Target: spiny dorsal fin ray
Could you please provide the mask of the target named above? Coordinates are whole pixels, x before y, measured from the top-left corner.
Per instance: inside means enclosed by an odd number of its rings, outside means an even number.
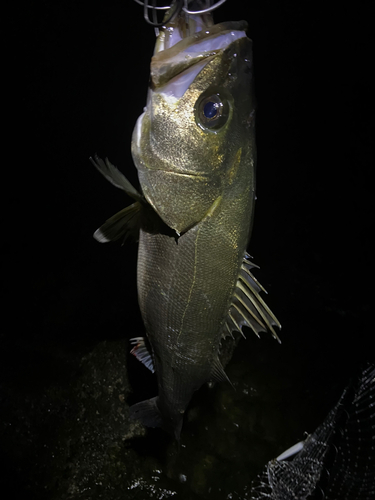
[[[244,325],[248,326],[253,329],[254,333],[259,337],[259,335],[258,331],[264,331],[262,330],[261,330],[262,326],[259,327],[261,329],[254,328],[251,327],[251,321],[249,322],[246,317],[247,310],[243,312],[243,308],[240,307],[240,304],[237,304],[234,300],[231,307],[235,308],[240,315],[241,319],[242,319],[241,323],[241,327],[242,329],[242,325]],[[240,331],[243,337],[246,338],[244,334],[241,328],[241,331]],[[256,321],[260,324],[259,320]]]
[[[270,330],[275,339],[280,340],[273,327],[282,328],[276,317],[265,303],[259,293],[265,290],[252,274],[249,269],[257,266],[250,261],[250,256],[245,251],[245,254],[239,274],[231,305],[228,312],[228,316],[224,326],[223,337],[227,336],[229,331],[239,331],[243,336],[242,327],[245,325],[251,328],[259,338],[259,332]]]
[[[267,294],[269,293],[266,290],[253,275],[250,271],[250,267],[244,262],[241,267],[242,270],[246,273],[247,273],[254,283],[254,285]],[[253,267],[259,268],[259,267],[254,265]]]
[[[138,337],[130,339],[131,344],[135,346],[132,348],[131,353],[141,362],[154,374],[154,366],[152,354],[149,348],[147,340],[143,337]]]
[[[137,201],[144,201],[144,197],[137,191],[127,179],[106,157],[104,162],[101,158],[94,154],[94,158],[90,157],[89,159],[91,162],[104,177],[116,187],[123,190],[132,198]]]
[[[220,382],[225,381],[229,382],[232,386],[232,384],[230,380],[226,374],[222,365],[219,359],[220,358],[216,358],[213,363],[211,373],[211,379],[216,382]]]
[[[266,326],[261,315],[260,315],[259,311],[256,307],[253,300],[249,299],[247,290],[239,280],[237,283],[237,288],[234,294],[234,298],[238,300],[245,310],[246,312],[246,319],[251,322],[255,321],[256,325],[259,325],[260,329],[257,328],[256,332],[262,331],[266,331]],[[247,315],[251,316],[247,319]]]
[[[274,322],[272,313],[268,314],[271,312],[266,305],[259,295],[254,289],[249,287],[250,286],[245,287],[241,285],[241,281],[237,283],[237,288],[241,290],[251,302],[257,312],[263,321],[257,320],[260,325],[264,322],[269,330],[273,333],[274,337],[276,334],[273,329]],[[242,282],[246,284],[248,283]],[[266,329],[263,330],[266,331]]]
[[[225,337],[230,336],[234,341],[234,337],[232,333],[232,330],[227,323],[226,321],[225,324],[226,330],[223,334]]]

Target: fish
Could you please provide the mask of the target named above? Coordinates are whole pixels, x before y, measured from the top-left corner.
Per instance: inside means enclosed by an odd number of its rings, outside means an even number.
[[[185,412],[195,391],[207,382],[229,381],[220,358],[223,343],[236,331],[243,334],[243,326],[251,328],[256,335],[267,330],[280,342],[274,327],[281,328],[280,322],[266,304],[260,294],[264,289],[251,272],[255,266],[247,250],[254,216],[256,151],[255,138],[255,101],[253,91],[252,41],[246,36],[247,22],[239,21],[214,24],[210,15],[179,17],[160,30],[151,62],[149,87],[146,107],[136,123],[132,137],[131,152],[138,174],[140,190],[135,189],[122,173],[107,159],[91,158],[93,164],[106,179],[133,199],[134,203],[107,220],[93,235],[100,242],[123,240],[130,236],[138,239],[137,284],[139,305],[147,336],[132,339],[133,348],[131,352],[157,376],[159,395],[130,407],[131,418],[141,421],[146,427],[161,427],[179,441]]]

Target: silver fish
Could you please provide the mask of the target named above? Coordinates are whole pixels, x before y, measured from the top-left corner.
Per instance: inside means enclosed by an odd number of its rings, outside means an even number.
[[[207,381],[228,380],[218,356],[222,341],[234,331],[242,332],[244,324],[257,333],[268,330],[278,339],[274,326],[281,327],[279,322],[260,296],[262,288],[251,272],[254,266],[246,250],[252,226],[255,197],[255,150],[252,43],[246,35],[247,22],[227,22],[213,26],[210,16],[190,16],[188,26],[182,16],[160,31],[151,63],[151,80],[146,106],[135,127],[132,142],[132,154],[138,173],[142,194],[138,192],[112,164],[97,157],[92,162],[106,178],[136,201],[107,221],[94,235],[99,242],[111,241],[139,231],[138,268],[138,299],[148,338],[133,338],[133,353],[157,374],[159,394],[155,398],[131,406],[131,415],[148,426],[161,426],[179,439],[184,413],[193,394]]]

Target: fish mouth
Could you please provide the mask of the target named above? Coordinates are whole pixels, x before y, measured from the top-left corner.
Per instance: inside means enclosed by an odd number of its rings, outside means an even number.
[[[207,181],[211,178],[210,174],[200,173],[199,173],[192,171],[186,171],[182,172],[171,169],[170,170],[166,169],[155,169],[151,167],[152,168],[148,168],[148,170],[166,172],[180,177],[193,178]]]
[[[151,85],[153,90],[158,90],[179,74],[200,63],[200,66],[204,65],[207,59],[213,57],[224,50],[235,41],[246,36],[247,25],[246,21],[238,21],[234,22],[224,22],[216,25],[208,26],[196,23],[194,27],[200,30],[191,34],[191,30],[187,30],[177,37],[170,36],[167,43],[166,32],[167,28],[160,32],[155,48],[155,53],[151,61]],[[184,37],[184,34],[190,33]]]
[[[203,173],[195,171],[191,171],[187,170],[182,172],[177,170],[174,166],[165,166],[165,168],[155,168],[151,165],[145,165],[144,169],[139,169],[140,171],[147,172],[160,172],[172,175],[178,178],[187,178],[204,181],[208,182],[208,181],[212,180],[212,173]]]
[[[168,49],[183,39],[185,39],[201,31],[208,29],[214,25],[213,19],[211,14],[186,14],[182,12],[172,21],[168,21],[158,33],[154,51],[154,54]]]

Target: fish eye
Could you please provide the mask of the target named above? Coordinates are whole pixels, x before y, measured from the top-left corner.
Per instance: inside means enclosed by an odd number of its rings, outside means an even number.
[[[197,125],[204,130],[211,130],[216,131],[222,127],[227,121],[229,114],[229,107],[228,100],[218,93],[214,93],[208,96],[204,95],[199,97],[195,105],[195,116]]]

